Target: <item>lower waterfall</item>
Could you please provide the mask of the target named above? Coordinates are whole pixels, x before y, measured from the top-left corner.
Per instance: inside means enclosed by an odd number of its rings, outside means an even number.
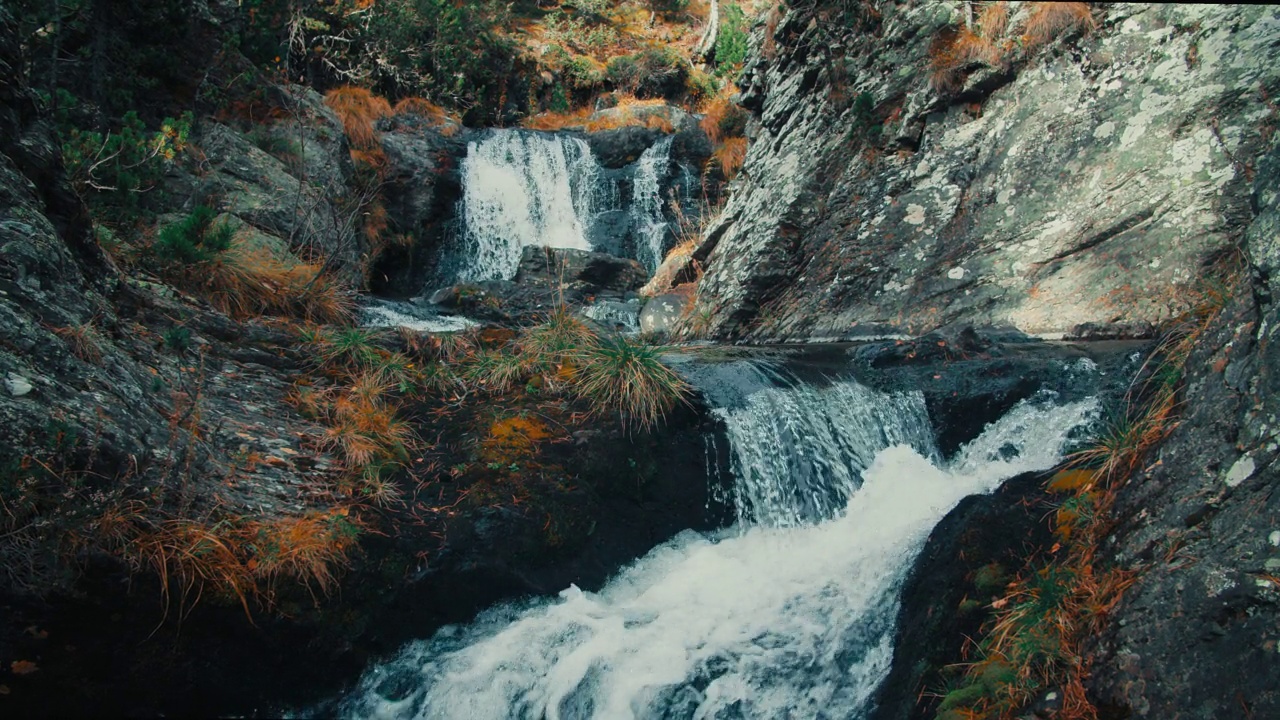
[[[884,394],[846,380],[817,386],[749,388],[717,411],[727,428],[736,483],[733,493],[739,520],[733,527],[711,534],[684,532],[626,568],[595,593],[571,586],[558,596],[496,606],[466,626],[447,626],[430,639],[409,643],[391,660],[373,666],[336,707],[344,717],[497,719],[664,718],[864,718],[891,662],[900,588],[934,525],[965,496],[994,491],[1006,478],[1055,466],[1078,430],[1097,413],[1094,400],[1063,404],[1023,401],[945,463],[937,456],[921,393]]]

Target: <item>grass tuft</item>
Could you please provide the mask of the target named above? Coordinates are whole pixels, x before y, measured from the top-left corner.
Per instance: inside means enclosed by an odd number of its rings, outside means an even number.
[[[1048,42],[1058,35],[1075,30],[1092,30],[1096,24],[1092,16],[1089,3],[1077,2],[1036,2],[1024,26],[1024,43],[1031,47],[1042,45]]]
[[[660,348],[624,337],[600,338],[579,355],[579,366],[575,375],[576,392],[591,403],[595,413],[617,412],[622,416],[624,424],[649,429],[689,393],[689,385],[678,375],[660,362]]]
[[[393,110],[387,100],[374,94],[365,88],[346,86],[331,90],[325,94],[325,102],[338,116],[343,125],[346,134],[354,150],[373,150],[378,148],[378,135],[374,126],[376,121],[392,114]]]

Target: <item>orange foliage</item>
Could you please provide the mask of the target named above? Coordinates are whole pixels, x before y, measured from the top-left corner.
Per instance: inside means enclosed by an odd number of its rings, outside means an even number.
[[[381,199],[375,199],[365,208],[363,229],[366,239],[373,248],[381,247],[384,234],[389,226],[389,217],[387,209]]]
[[[1029,46],[1043,45],[1060,33],[1076,29],[1090,30],[1095,27],[1089,3],[1079,2],[1036,2],[1026,22],[1024,42]]]
[[[413,432],[408,424],[396,416],[397,406],[387,398],[392,388],[375,373],[367,373],[356,378],[351,387],[333,403],[323,445],[338,450],[349,467],[357,470],[377,461],[397,460],[404,457],[413,438]]]
[[[415,114],[427,119],[437,125],[445,123],[450,119],[448,113],[441,107],[423,98],[417,97],[408,97],[399,101],[394,108],[394,115],[409,114]]]
[[[978,16],[977,22],[980,34],[988,40],[993,40],[1003,34],[1007,26],[1009,18],[1008,2],[1001,0],[996,2],[990,2],[984,5]]]
[[[706,103],[701,110],[703,116],[700,122],[701,127],[713,144],[719,144],[723,138],[723,127],[725,119],[732,113],[742,112],[740,108],[732,104],[729,98],[731,93],[736,91],[731,87]]]
[[[589,108],[585,107],[569,113],[544,112],[526,118],[521,122],[522,127],[533,130],[548,131],[554,131],[585,126],[587,119],[593,113]]]
[[[387,100],[363,88],[348,86],[330,90],[325,96],[325,102],[339,117],[353,149],[370,150],[377,147],[378,136],[373,124],[378,120],[391,115],[393,111]]]
[[[377,173],[380,177],[384,175],[388,167],[388,159],[381,147],[377,147],[370,149],[362,150],[353,148],[350,153],[351,158],[356,165],[370,169]]]
[[[214,260],[203,264],[188,273],[184,282],[205,296],[219,310],[233,317],[246,318],[267,314],[297,317],[310,321],[334,323],[344,322],[350,318],[352,303],[342,286],[327,276],[320,275],[321,267],[317,265],[287,263],[279,259],[267,248],[251,246],[237,239],[229,249]]]
[[[196,603],[206,589],[237,599],[249,616],[249,598],[255,598],[269,605],[280,580],[295,580],[311,588],[313,583],[326,593],[334,583],[337,572],[344,566],[364,524],[344,507],[325,514],[312,513],[299,517],[279,517],[262,520],[225,519],[214,523],[188,519],[171,520],[141,529],[126,547],[126,556],[135,567],[150,566],[160,577],[165,600],[175,586],[180,592],[183,606],[194,592]]]
[[[524,462],[536,455],[538,444],[552,438],[552,433],[544,423],[536,418],[514,416],[497,420],[490,426],[488,436],[481,444],[481,459],[488,463],[498,463],[503,465]]]
[[[992,66],[998,65],[1001,61],[1001,54],[999,49],[985,33],[981,34],[974,32],[967,28],[961,28],[958,33],[952,45],[952,61],[958,66],[963,66],[975,62],[980,62]]]
[[[725,179],[732,179],[737,173],[744,163],[748,147],[748,142],[746,138],[730,138],[722,143],[714,152],[713,159],[718,162]]]

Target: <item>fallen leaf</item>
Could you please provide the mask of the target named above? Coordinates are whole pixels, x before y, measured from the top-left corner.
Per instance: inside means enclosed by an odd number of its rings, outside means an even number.
[[[10,695],[10,688],[6,685],[0,684],[0,695]]]
[[[19,660],[11,662],[11,671],[16,675],[26,675],[37,671],[38,667],[35,662],[24,660]]]

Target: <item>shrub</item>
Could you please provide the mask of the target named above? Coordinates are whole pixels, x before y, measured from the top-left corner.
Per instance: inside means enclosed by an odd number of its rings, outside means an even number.
[[[320,266],[288,262],[276,257],[268,248],[251,246],[235,237],[235,233],[227,223],[214,223],[214,210],[200,205],[188,218],[162,229],[151,251],[160,262],[161,272],[181,286],[201,294],[222,312],[235,317],[247,317],[270,314],[298,317],[311,321],[340,323],[349,319],[353,307],[348,294],[340,284],[323,274]]]
[[[1089,3],[1079,2],[1041,2],[1034,4],[1034,8],[1026,20],[1024,41],[1027,46],[1032,47],[1044,44],[1058,35],[1075,30],[1089,30],[1095,26]]]
[[[375,462],[404,461],[409,458],[408,449],[413,440],[413,432],[409,425],[397,417],[397,406],[388,398],[392,386],[376,373],[366,372],[356,377],[351,387],[333,403],[323,445],[338,451],[350,469],[362,471]]]
[[[478,352],[473,356],[463,372],[463,377],[477,386],[493,394],[501,394],[509,391],[523,378],[529,373],[524,359],[517,354],[498,349],[486,349]]]
[[[744,164],[748,147],[748,142],[746,138],[731,138],[720,144],[713,153],[713,157],[726,180],[731,180]]]
[[[686,83],[689,94],[694,100],[703,101],[716,97],[720,90],[720,82],[714,75],[695,68],[688,76]]]
[[[217,213],[207,206],[199,206],[184,220],[161,229],[152,249],[156,257],[164,263],[189,266],[212,261],[230,248],[235,232],[227,223],[213,224]]]
[[[639,62],[636,56],[625,55],[611,58],[606,64],[605,76],[608,81],[616,88],[628,92],[635,92],[639,85],[641,79]]]
[[[582,90],[594,89],[603,83],[606,78],[606,69],[604,65],[589,57],[581,55],[575,55],[566,60],[562,68],[562,72],[572,88]]]
[[[523,357],[523,364],[531,370],[555,376],[567,366],[571,367],[573,357],[595,341],[596,335],[564,305],[558,305],[543,323],[526,329],[519,336],[518,345]]]
[[[575,375],[576,392],[591,403],[595,413],[618,412],[626,425],[649,428],[662,418],[690,391],[686,382],[677,374],[661,363],[658,348],[624,337],[600,338],[578,355],[579,367]]]
[[[747,111],[730,100],[730,87],[707,103],[702,109],[703,116],[700,122],[701,127],[713,144],[717,144],[727,138],[741,137],[745,134],[747,121],[749,117]]]
[[[744,62],[748,48],[748,24],[745,14],[739,5],[730,3],[723,7],[720,26],[715,43],[715,59],[717,66],[717,74],[723,76],[735,71]]]
[[[135,207],[138,194],[150,190],[159,183],[168,165],[186,148],[193,118],[189,112],[177,119],[165,118],[159,131],[149,133],[136,112],[131,111],[123,115],[119,131],[103,133],[70,129],[62,146],[63,156],[70,178],[79,191],[118,206]]]

